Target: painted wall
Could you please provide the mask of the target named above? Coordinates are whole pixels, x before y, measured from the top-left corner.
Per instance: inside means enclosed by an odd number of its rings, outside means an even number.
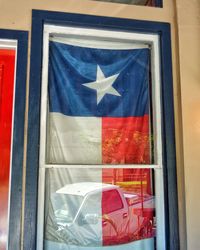
[[[8,0],[0,0],[0,28],[9,29],[16,29],[31,30],[31,9],[41,9],[79,13],[135,19],[159,21],[170,22],[172,30],[172,45],[174,90],[175,112],[177,151],[177,168],[178,176],[180,227],[181,249],[195,250],[200,248],[199,233],[200,215],[199,217],[200,201],[199,197],[200,181],[200,171],[198,171],[198,166],[200,158],[200,112],[198,109],[200,102],[200,73],[199,69],[200,53],[199,43],[200,37],[200,4],[199,0],[187,1],[189,0],[164,0],[164,9],[138,6],[98,2],[86,0],[18,0],[14,1]],[[186,188],[186,211],[187,231],[188,249],[186,246],[185,214],[184,204],[185,200],[184,191]],[[24,171],[26,165],[24,162]]]
[[[182,98],[181,97],[183,124],[183,139],[184,155],[185,177],[186,203],[187,223],[187,227],[188,235],[187,233],[188,249],[193,250],[200,249],[200,232],[199,228],[200,222],[200,215],[199,217],[200,205],[199,193],[200,187],[200,167],[199,169],[200,161],[200,108],[200,63],[200,0],[193,1],[183,0],[178,0],[178,18],[180,58],[180,74]]]

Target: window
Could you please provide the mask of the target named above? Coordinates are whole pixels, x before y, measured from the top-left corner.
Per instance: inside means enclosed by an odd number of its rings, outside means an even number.
[[[162,7],[162,1],[158,0],[94,0],[96,1],[111,2],[116,3],[120,3],[133,5],[137,5],[152,6]]]
[[[22,189],[22,172],[23,146],[25,98],[26,74],[26,63],[27,41],[27,32],[6,30],[0,30],[0,201],[0,249],[6,249],[8,245],[12,248],[16,243],[19,243],[19,239],[21,222],[20,217],[21,217]],[[16,240],[12,239],[16,236]],[[16,245],[15,249],[19,249]]]
[[[121,197],[118,192],[117,190],[109,190],[111,191],[106,191],[102,193],[102,214],[108,214],[121,209],[123,208],[123,205]]]
[[[33,126],[31,113],[29,124],[29,138],[34,128],[37,136],[32,142],[32,149],[40,141],[40,150],[33,153],[40,158],[35,160],[32,155],[28,154],[27,162],[30,166],[29,170],[36,178],[38,169],[39,182],[38,187],[32,178],[32,184],[38,192],[38,199],[34,202],[35,210],[38,203],[36,249],[53,249],[73,247],[78,248],[90,247],[99,249],[111,245],[118,249],[124,249],[125,244],[133,249],[169,249],[167,240],[168,234],[166,225],[170,224],[167,218],[165,201],[168,196],[164,191],[164,176],[167,170],[165,154],[166,150],[165,139],[162,135],[163,128],[163,105],[161,95],[164,89],[163,83],[167,79],[160,75],[161,59],[163,65],[166,61],[162,59],[160,51],[160,36],[155,22],[148,32],[141,32],[141,28],[144,23],[126,22],[120,27],[120,19],[100,19],[108,25],[95,28],[93,26],[81,27],[81,21],[72,25],[73,21],[82,17],[89,18],[90,22],[95,21],[95,17],[70,15],[68,24],[57,21],[56,25],[40,17],[44,14],[50,19],[55,15],[50,13],[34,12],[37,17],[35,24],[39,25],[43,39],[41,46],[43,57],[42,77],[32,78],[41,90],[41,107],[36,106],[34,114],[38,122]],[[114,203],[111,190],[120,195],[121,205],[118,204],[116,196]],[[110,213],[104,215],[104,210],[110,207],[114,207]],[[107,29],[114,20],[116,28]],[[41,70],[41,62],[37,61],[37,69]],[[38,101],[40,96],[38,91],[34,95]],[[28,189],[25,197],[30,198],[30,193]],[[69,16],[62,12],[60,18]],[[105,194],[110,194],[105,204]],[[25,241],[26,247],[30,247],[30,242]],[[39,51],[33,43],[33,51]],[[54,196],[63,201],[55,201]],[[156,31],[152,32],[152,27],[156,27]],[[170,117],[174,113],[170,109]],[[26,181],[30,184],[29,176]],[[135,25],[134,31],[130,28]],[[31,223],[35,220],[33,216]],[[27,207],[26,212],[31,208]]]
[[[159,95],[160,89],[158,36],[133,33],[113,32],[109,31],[46,25],[44,26],[42,96],[41,103],[41,123],[40,153],[38,229],[38,249],[44,248],[49,249],[71,244],[84,247],[93,246],[118,245],[122,243],[130,243],[143,238],[152,240],[148,245],[153,245],[155,233],[143,235],[138,232],[136,238],[136,231],[143,230],[143,223],[137,228],[136,221],[148,220],[151,225],[153,214],[150,218],[143,216],[144,197],[142,191],[145,195],[143,184],[139,189],[139,193],[135,191],[137,186],[135,178],[125,181],[125,173],[129,179],[132,171],[141,183],[140,169],[145,167],[149,178],[145,178],[150,191],[149,195],[153,195],[155,188],[156,208],[156,235],[157,247],[162,244],[163,250],[164,227],[163,186],[157,183],[162,182],[162,156],[161,149],[160,104]],[[51,203],[48,196],[61,193],[70,196],[77,190],[76,195],[83,195],[83,205],[78,203],[66,201],[66,206],[76,207],[77,212],[72,223],[76,233],[67,239],[57,235],[58,241],[50,236],[50,232],[56,235],[59,230],[65,235],[71,229],[62,225],[54,215],[57,211],[50,211]],[[110,218],[115,225],[119,223],[120,227],[114,226],[118,239],[111,229],[106,229],[97,223],[94,228],[91,224],[88,230],[93,231],[103,240],[95,240],[95,235],[89,236],[87,228],[77,227],[81,223],[75,222],[80,210],[82,214],[83,207],[89,207],[93,205],[88,198],[95,190],[102,191],[102,203],[97,201],[94,210],[103,215],[106,208],[115,215]],[[116,175],[119,176],[119,171],[123,172],[122,177],[116,177],[116,188],[121,187],[125,191],[121,193],[121,207],[117,208],[118,200],[116,196],[113,200],[113,192],[117,195],[117,191],[106,191],[109,187],[104,187],[108,182],[103,177],[110,175],[112,184],[114,180],[112,167],[116,168]],[[133,215],[131,207],[125,211],[126,201],[125,196],[141,194],[142,206],[137,207],[137,213]],[[49,221],[53,222],[58,225],[58,229],[53,229]],[[61,185],[61,189],[53,191],[50,187]],[[87,171],[87,175],[78,173],[82,170]],[[86,239],[82,239],[81,234],[88,235]],[[45,238],[40,242],[41,234]],[[156,170],[158,176],[153,176]],[[45,199],[40,198],[45,193]],[[74,168],[79,170],[76,174]],[[105,205],[105,195],[107,200]],[[71,215],[66,220],[70,220]],[[152,96],[154,99],[151,104]],[[86,206],[87,202],[91,204]],[[70,212],[70,208],[66,212]]]

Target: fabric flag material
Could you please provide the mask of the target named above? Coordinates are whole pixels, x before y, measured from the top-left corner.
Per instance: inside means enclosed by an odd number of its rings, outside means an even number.
[[[140,49],[107,49],[76,46],[57,42],[50,41],[49,48],[49,77],[48,81],[49,91],[49,115],[48,150],[47,159],[48,163],[65,164],[124,164],[128,163],[143,164],[150,164],[149,121],[149,64],[150,52],[148,48]]]
[[[49,73],[48,80],[49,102],[47,143],[48,150],[47,155],[47,163],[53,164],[150,164],[149,113],[150,108],[149,99],[149,75],[150,53],[149,48],[116,48],[116,44],[112,48],[93,46],[87,46],[84,41],[84,46],[53,41],[49,42]],[[91,169],[64,168],[62,169],[54,168],[46,171],[45,232],[45,249],[51,249],[57,244],[64,249],[70,249],[70,246],[85,247],[84,249],[94,249],[101,246],[118,245],[154,236],[152,226],[154,212],[150,169]],[[146,249],[154,249],[149,245]],[[121,249],[126,249],[123,244]]]

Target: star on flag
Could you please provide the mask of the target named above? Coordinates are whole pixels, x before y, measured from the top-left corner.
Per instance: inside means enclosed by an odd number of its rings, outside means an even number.
[[[112,86],[115,81],[119,75],[119,73],[117,74],[111,75],[113,76],[105,77],[105,76],[101,69],[99,65],[97,65],[97,72],[96,81],[95,81],[88,83],[84,83],[83,85],[91,89],[92,89],[96,90],[97,94],[97,105],[99,104],[103,97],[107,94],[118,96],[121,96],[121,94]]]

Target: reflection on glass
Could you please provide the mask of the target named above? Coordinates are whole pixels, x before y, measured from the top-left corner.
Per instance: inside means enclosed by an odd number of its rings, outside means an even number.
[[[68,194],[64,193],[59,190],[57,192],[52,194],[51,197],[53,207],[56,220],[59,225],[64,226],[68,224],[66,223],[72,223],[75,218],[75,217],[82,202],[83,197],[70,194]]]
[[[153,6],[155,6],[155,1],[153,0],[92,0],[95,1],[101,1],[106,2],[121,3],[125,4],[138,5]]]
[[[152,171],[148,169],[87,169],[80,173],[80,169],[48,169],[46,179],[45,226],[45,249],[49,250],[53,249],[72,249],[66,247],[73,246],[73,249],[94,249],[98,247],[114,246],[118,249],[125,250],[130,245],[132,249],[143,250],[154,250],[154,237],[156,236],[155,209],[154,198],[152,184]],[[149,239],[147,248],[144,247],[143,239]]]

